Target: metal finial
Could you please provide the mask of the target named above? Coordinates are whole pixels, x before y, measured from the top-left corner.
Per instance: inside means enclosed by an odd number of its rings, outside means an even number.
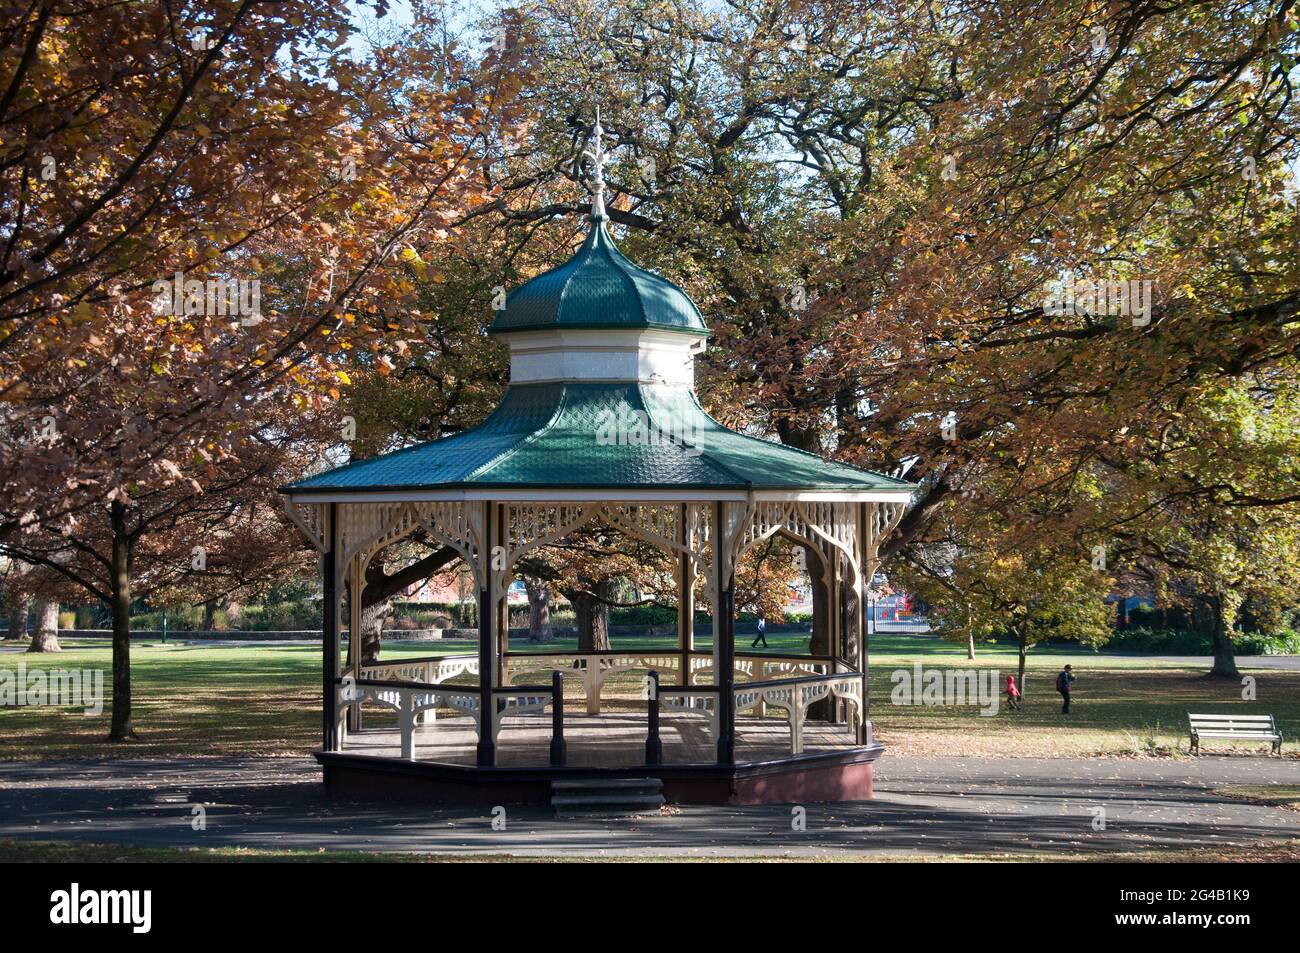
[[[595,124],[593,128],[589,146],[582,154],[582,158],[589,161],[592,167],[592,178],[590,188],[593,193],[591,215],[593,221],[605,220],[606,216],[604,201],[605,182],[603,175],[603,168],[605,153],[602,140],[603,128],[600,122],[600,111],[597,105]]]

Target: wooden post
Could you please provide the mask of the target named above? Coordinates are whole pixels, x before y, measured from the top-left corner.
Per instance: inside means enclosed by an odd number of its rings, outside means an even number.
[[[557,670],[552,671],[552,736],[550,748],[550,765],[556,767],[561,767],[565,765],[567,752],[564,737],[564,713],[563,674]]]
[[[734,726],[734,591],[730,565],[726,550],[728,543],[725,520],[725,503],[716,502],[714,508],[713,556],[715,567],[716,596],[714,601],[715,665],[715,681],[719,688],[719,736],[717,740],[718,762],[727,766],[735,762]]]
[[[493,550],[495,543],[496,506],[491,503],[483,503],[482,510],[484,547],[479,555],[482,565],[482,579],[479,591],[479,694],[480,698],[479,717],[479,738],[476,751],[476,759],[478,767],[490,767],[495,765],[494,725],[495,721],[495,698],[492,692],[496,662],[494,635],[496,619],[494,592]]]
[[[348,597],[349,619],[349,639],[350,673],[354,680],[359,680],[361,676],[362,633],[361,626],[364,579],[363,556],[359,554],[351,560],[348,569],[349,576]],[[349,706],[348,717],[348,731],[361,731],[361,705]]]
[[[496,656],[496,686],[507,685],[507,657],[509,650],[509,614],[508,591],[510,583],[507,578],[502,592],[496,594],[497,599]],[[496,504],[496,513],[494,545],[502,546],[504,552],[507,510],[507,504]]]
[[[322,560],[323,576],[323,750],[334,751],[338,749],[338,727],[336,678],[338,666],[339,620],[338,589],[336,582],[336,563],[339,538],[337,530],[337,503],[330,503],[327,530],[328,544]]]
[[[648,677],[648,734],[645,749],[646,766],[659,766],[662,762],[662,744],[660,734],[658,684],[658,672],[651,670]]]
[[[843,651],[843,638],[842,625],[844,608],[843,601],[843,581],[841,577],[841,560],[838,548],[828,543],[824,543],[826,558],[829,566],[828,579],[829,592],[828,633],[828,653],[831,659],[828,672],[833,674],[835,670],[835,660],[841,658]],[[829,696],[811,707],[810,717],[814,711],[819,713],[823,722],[835,724],[837,716],[837,706],[833,697]]]
[[[872,582],[875,572],[875,542],[872,536],[875,503],[860,503],[858,532],[860,552],[859,563],[863,578],[862,602],[860,609],[863,618],[859,652],[859,670],[862,674],[862,701],[860,715],[859,744],[868,744],[872,740],[869,726],[870,698],[869,673],[869,635],[873,626],[873,610],[870,596]]]
[[[690,685],[690,676],[691,654],[694,648],[693,630],[694,622],[694,564],[691,556],[687,551],[679,554],[678,577],[678,628],[680,659],[679,684],[686,686]],[[688,504],[680,504],[678,541],[685,546],[688,545]]]

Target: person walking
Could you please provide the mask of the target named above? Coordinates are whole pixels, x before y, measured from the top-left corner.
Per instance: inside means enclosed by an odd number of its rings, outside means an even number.
[[[759,615],[756,627],[757,633],[756,637],[751,644],[751,648],[756,648],[761,640],[763,648],[769,647],[765,637],[765,621],[763,617]]]
[[[1067,663],[1057,677],[1056,689],[1063,697],[1062,715],[1070,713],[1071,691],[1071,685],[1075,677],[1072,673],[1072,666]]]
[[[1021,710],[1021,693],[1017,686],[1015,676],[1008,673],[1006,681],[1006,691],[1008,706],[1013,710]]]

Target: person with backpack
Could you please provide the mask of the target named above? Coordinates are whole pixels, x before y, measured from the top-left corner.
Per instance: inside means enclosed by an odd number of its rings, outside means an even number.
[[[761,640],[764,649],[768,647],[765,636],[765,619],[760,615],[757,620],[757,635],[751,644],[751,648],[757,647]]]
[[[1006,681],[1006,691],[1008,706],[1013,710],[1021,710],[1021,693],[1018,688],[1014,674],[1008,674]]]
[[[1071,685],[1074,679],[1072,672],[1072,666],[1067,663],[1057,677],[1056,690],[1063,696],[1063,703],[1062,714],[1070,713]]]

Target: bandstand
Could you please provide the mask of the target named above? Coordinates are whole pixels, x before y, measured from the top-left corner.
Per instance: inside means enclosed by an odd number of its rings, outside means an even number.
[[[709,333],[697,308],[679,287],[629,262],[607,233],[597,124],[591,224],[584,244],[569,261],[513,290],[489,330],[510,346],[510,384],[495,412],[472,430],[322,473],[284,488],[287,511],[321,555],[325,601],[323,745],[317,756],[332,795],[496,803],[547,801],[553,783],[567,779],[658,779],[669,802],[750,803],[862,799],[871,795],[873,763],[881,752],[870,722],[866,590],[876,570],[880,544],[905,511],[913,485],[727,429],[703,412],[694,392],[694,361]],[[677,646],[671,650],[582,653],[510,652],[505,595],[521,558],[577,531],[607,527],[658,547],[673,558],[678,592]],[[411,536],[455,550],[477,584],[479,631],[477,652],[362,663],[359,594],[370,562]],[[745,552],[780,533],[803,548],[826,589],[825,654],[786,655],[735,651],[733,570]],[[645,691],[632,710],[603,711],[602,695],[612,678],[644,677]],[[709,650],[695,646],[693,593],[700,578],[713,622]],[[366,709],[388,710],[389,727],[371,728]],[[584,702],[565,707],[564,684]],[[340,664],[346,627],[350,664]],[[344,589],[352,593],[344,626]]]

